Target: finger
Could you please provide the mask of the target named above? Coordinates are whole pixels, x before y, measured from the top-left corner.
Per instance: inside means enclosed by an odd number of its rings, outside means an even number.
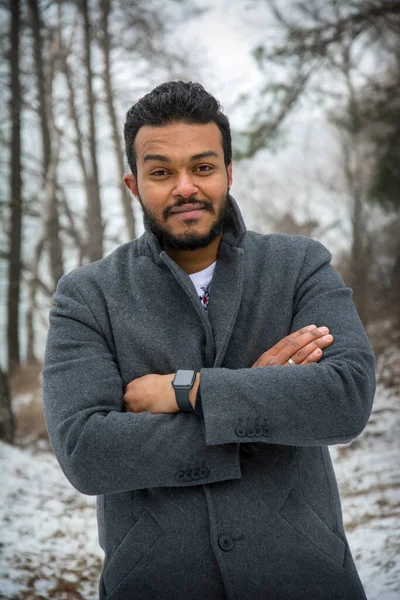
[[[317,329],[316,325],[312,324],[300,329],[297,331],[285,337],[278,342],[271,348],[267,351],[273,356],[277,355],[283,348],[285,348],[289,344],[294,341],[302,335],[312,332]]]
[[[312,352],[300,363],[299,362],[299,366],[304,366],[308,364],[319,362],[323,356],[323,352],[319,347]]]
[[[274,366],[285,365],[288,358],[295,354],[299,349],[311,341],[317,339],[327,333],[329,329],[325,327],[321,328],[317,328],[316,325],[308,325],[293,333],[287,336],[278,342],[271,348],[262,354],[252,366],[254,367],[269,366]]]
[[[331,345],[334,339],[331,334],[327,334],[319,338],[314,340],[302,348],[292,355],[292,359],[296,364],[300,364],[311,354],[318,349],[324,349],[330,345]]]
[[[328,335],[329,335],[329,330],[326,326],[310,330],[292,339],[290,335],[286,338],[286,342],[275,357],[276,362],[279,364],[285,364],[289,358],[293,358],[297,353],[298,359],[296,362],[302,362],[310,352],[318,347],[321,347],[321,341],[316,345],[317,340],[321,339]],[[310,343],[313,344],[307,353],[304,350]],[[332,340],[327,339],[322,343],[322,347],[327,342],[331,343]]]

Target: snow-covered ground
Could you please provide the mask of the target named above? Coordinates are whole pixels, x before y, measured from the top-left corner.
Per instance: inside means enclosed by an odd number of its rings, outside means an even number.
[[[373,410],[368,425],[361,436],[349,444],[330,448],[340,489],[345,527],[350,546],[369,600],[400,600],[400,390],[389,390],[378,387]]]
[[[0,443],[0,467],[1,471],[0,504],[1,551],[0,560],[0,597],[10,600],[94,600],[98,597],[97,585],[102,559],[102,552],[98,545],[95,509],[95,499],[76,492],[64,477],[53,455],[45,450],[46,444],[42,442],[44,448],[40,452],[40,443],[23,449]],[[349,541],[369,600],[398,600],[400,596],[400,391],[378,388],[374,408],[368,426],[362,435],[350,444],[331,448],[342,497],[344,518]]]

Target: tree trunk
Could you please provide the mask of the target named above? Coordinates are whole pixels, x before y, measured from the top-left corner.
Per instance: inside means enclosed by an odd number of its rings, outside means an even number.
[[[33,36],[33,46],[35,67],[37,83],[39,104],[38,109],[40,121],[43,152],[43,180],[45,180],[50,159],[51,151],[51,145],[50,130],[48,122],[48,111],[46,107],[46,99],[45,76],[42,51],[41,22],[37,0],[29,0],[28,2],[31,14],[31,25]]]
[[[50,61],[52,67],[47,87],[48,94],[46,99],[46,82],[42,48],[41,21],[37,0],[28,0],[32,17],[31,23],[33,34],[33,43],[39,104],[38,110],[40,119],[43,153],[43,180],[46,187],[51,182],[53,187],[51,195],[46,197],[47,235],[47,246],[50,262],[50,271],[53,281],[54,288],[64,271],[63,263],[62,246],[60,238],[59,214],[56,190],[56,173],[58,158],[52,161],[53,172],[49,175],[52,147],[51,141],[59,137],[55,127],[52,102],[52,86],[54,66],[60,52],[60,33],[56,34],[53,40],[52,51]],[[61,28],[61,23],[59,23],[59,31]],[[59,152],[59,144],[56,151]]]
[[[342,61],[342,70],[348,92],[348,115],[350,127],[348,129],[350,144],[348,155],[348,160],[345,165],[345,172],[353,203],[351,216],[352,226],[352,237],[351,256],[353,299],[361,320],[366,327],[369,318],[368,301],[369,265],[370,254],[367,245],[367,234],[365,219],[365,213],[363,205],[363,172],[362,168],[363,158],[361,152],[362,142],[360,109],[352,77],[352,70],[350,46],[342,41],[341,47]],[[340,16],[339,5],[336,5],[336,13],[338,20]]]
[[[74,241],[77,248],[79,252],[78,262],[78,266],[82,266],[84,261],[85,249],[85,244],[75,222],[75,218],[67,200],[66,194],[64,189],[60,189],[59,191],[60,198],[60,202],[64,213],[68,221],[69,225],[66,231]]]
[[[15,432],[15,423],[11,405],[11,397],[8,382],[7,374],[0,369],[0,439],[9,443],[13,443]]]
[[[8,356],[8,370],[10,374],[20,363],[19,326],[19,309],[21,278],[21,239],[22,235],[21,150],[21,122],[20,118],[21,108],[21,95],[19,63],[20,15],[20,0],[16,0],[11,3],[11,36],[10,59],[10,80],[11,98],[10,102],[11,122],[11,166],[10,189],[10,205],[11,217],[9,245],[8,298],[7,320],[8,328],[7,334]]]
[[[353,299],[362,322],[366,326],[368,319],[368,286],[369,258],[367,255],[364,215],[363,204],[360,189],[353,190],[353,206],[352,219],[353,235],[351,251],[352,277]]]
[[[101,44],[104,60],[104,70],[103,75],[106,94],[106,102],[110,120],[112,132],[113,142],[117,164],[119,179],[119,185],[120,199],[124,213],[127,232],[130,240],[136,239],[136,226],[134,213],[130,194],[123,182],[124,170],[124,155],[122,150],[120,137],[115,108],[114,96],[111,77],[110,58],[110,48],[109,17],[111,6],[111,0],[100,0],[101,8],[101,26],[100,28],[102,33]]]
[[[100,191],[97,160],[96,140],[95,117],[95,100],[92,88],[92,82],[93,76],[91,60],[91,30],[88,11],[88,4],[87,0],[81,0],[81,6],[84,22],[84,45],[86,73],[86,88],[87,104],[89,127],[89,150],[91,165],[91,172],[89,176],[90,195],[88,199],[87,212],[88,250],[88,257],[91,262],[103,258],[103,227],[101,209]]]
[[[51,218],[54,218],[53,209],[55,203],[57,182],[57,168],[59,157],[59,151],[61,143],[61,133],[54,140],[54,149],[51,155],[50,162],[48,167],[42,214],[41,226],[39,232],[37,241],[35,246],[33,259],[30,266],[30,278],[26,317],[27,329],[27,362],[36,363],[35,348],[34,350],[35,341],[34,318],[37,307],[36,298],[36,294],[38,286],[38,281],[40,260],[46,243],[48,243],[52,236],[49,232],[54,225]],[[53,249],[50,243],[49,249],[51,270],[53,277],[53,292],[55,291],[56,283],[63,273],[63,264],[62,259],[55,251],[55,256],[52,256]],[[58,210],[56,227],[58,227]]]
[[[64,52],[63,69],[68,89],[68,102],[70,115],[75,129],[75,139],[74,141],[78,160],[82,174],[83,181],[85,189],[86,200],[87,206],[89,206],[91,190],[82,141],[83,138],[80,126],[78,114],[75,101],[75,93],[71,70],[68,64],[66,55]],[[81,260],[80,264],[84,263],[82,258],[88,254],[87,245],[87,239],[84,244],[82,239],[79,247],[80,247]],[[69,220],[71,223],[71,215],[66,213]],[[64,210],[67,208],[64,205]]]
[[[35,246],[33,259],[30,266],[30,278],[28,281],[28,295],[26,313],[27,345],[27,363],[34,363],[37,361],[35,353],[35,337],[34,318],[37,307],[36,296],[37,286],[36,275],[43,250],[45,241],[41,235],[35,245]]]
[[[44,248],[48,249],[51,276],[54,290],[58,280],[64,273],[62,247],[60,236],[59,214],[56,190],[57,183],[56,174],[60,148],[60,136],[55,127],[52,102],[52,86],[54,66],[60,51],[60,39],[57,35],[53,40],[51,55],[48,62],[52,69],[46,86],[45,68],[42,51],[41,20],[37,0],[28,0],[31,13],[31,22],[35,63],[35,73],[37,82],[39,105],[38,109],[41,129],[43,156],[43,176],[45,192],[42,209],[42,222],[31,265],[31,273],[29,282],[28,301],[26,316],[27,338],[27,363],[36,363],[34,316],[37,308],[36,295],[38,285],[39,265]],[[55,149],[53,148],[52,139],[55,143]]]

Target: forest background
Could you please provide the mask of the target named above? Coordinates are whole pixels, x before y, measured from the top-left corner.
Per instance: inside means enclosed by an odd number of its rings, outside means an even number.
[[[141,208],[123,187],[122,176],[127,172],[122,135],[125,113],[137,99],[163,81],[177,79],[198,81],[219,99],[231,121],[234,151],[234,183],[231,191],[240,206],[248,228],[261,233],[280,232],[310,236],[323,242],[332,252],[334,265],[353,291],[354,300],[377,356],[378,394],[371,423],[373,433],[350,445],[363,462],[368,448],[391,462],[398,459],[400,360],[400,2],[392,0],[313,0],[309,1],[223,0],[206,3],[195,0],[11,0],[0,2],[1,103],[0,142],[0,401],[0,436],[4,460],[10,464],[46,460],[50,450],[44,425],[40,393],[40,376],[52,297],[61,274],[109,254],[114,248],[143,234]],[[25,563],[12,577],[7,565],[18,545],[12,535],[6,544],[3,580],[10,582],[9,598],[41,597],[37,587],[45,579],[37,556],[29,572]],[[388,465],[389,479],[380,483],[375,514],[350,516],[348,523],[385,519],[400,524],[399,477],[394,464]],[[388,576],[373,588],[371,570],[371,589],[377,599],[400,591],[398,559],[378,560],[372,563]],[[371,485],[344,490],[351,478],[349,446],[333,449],[343,476],[341,493],[370,500]],[[79,574],[65,597],[76,598],[82,592]],[[11,500],[16,473],[24,468],[19,466],[9,472]],[[398,558],[400,541],[398,536],[387,552]]]

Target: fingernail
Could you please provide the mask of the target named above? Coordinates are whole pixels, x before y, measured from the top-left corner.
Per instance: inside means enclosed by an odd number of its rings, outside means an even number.
[[[311,325],[306,327],[306,331],[308,331],[312,330],[316,328],[316,325]]]
[[[319,332],[324,334],[329,332],[329,329],[326,327],[322,327],[318,328],[318,330]]]
[[[326,335],[324,336],[320,339],[324,342],[332,341],[333,340],[333,336],[331,335]]]

